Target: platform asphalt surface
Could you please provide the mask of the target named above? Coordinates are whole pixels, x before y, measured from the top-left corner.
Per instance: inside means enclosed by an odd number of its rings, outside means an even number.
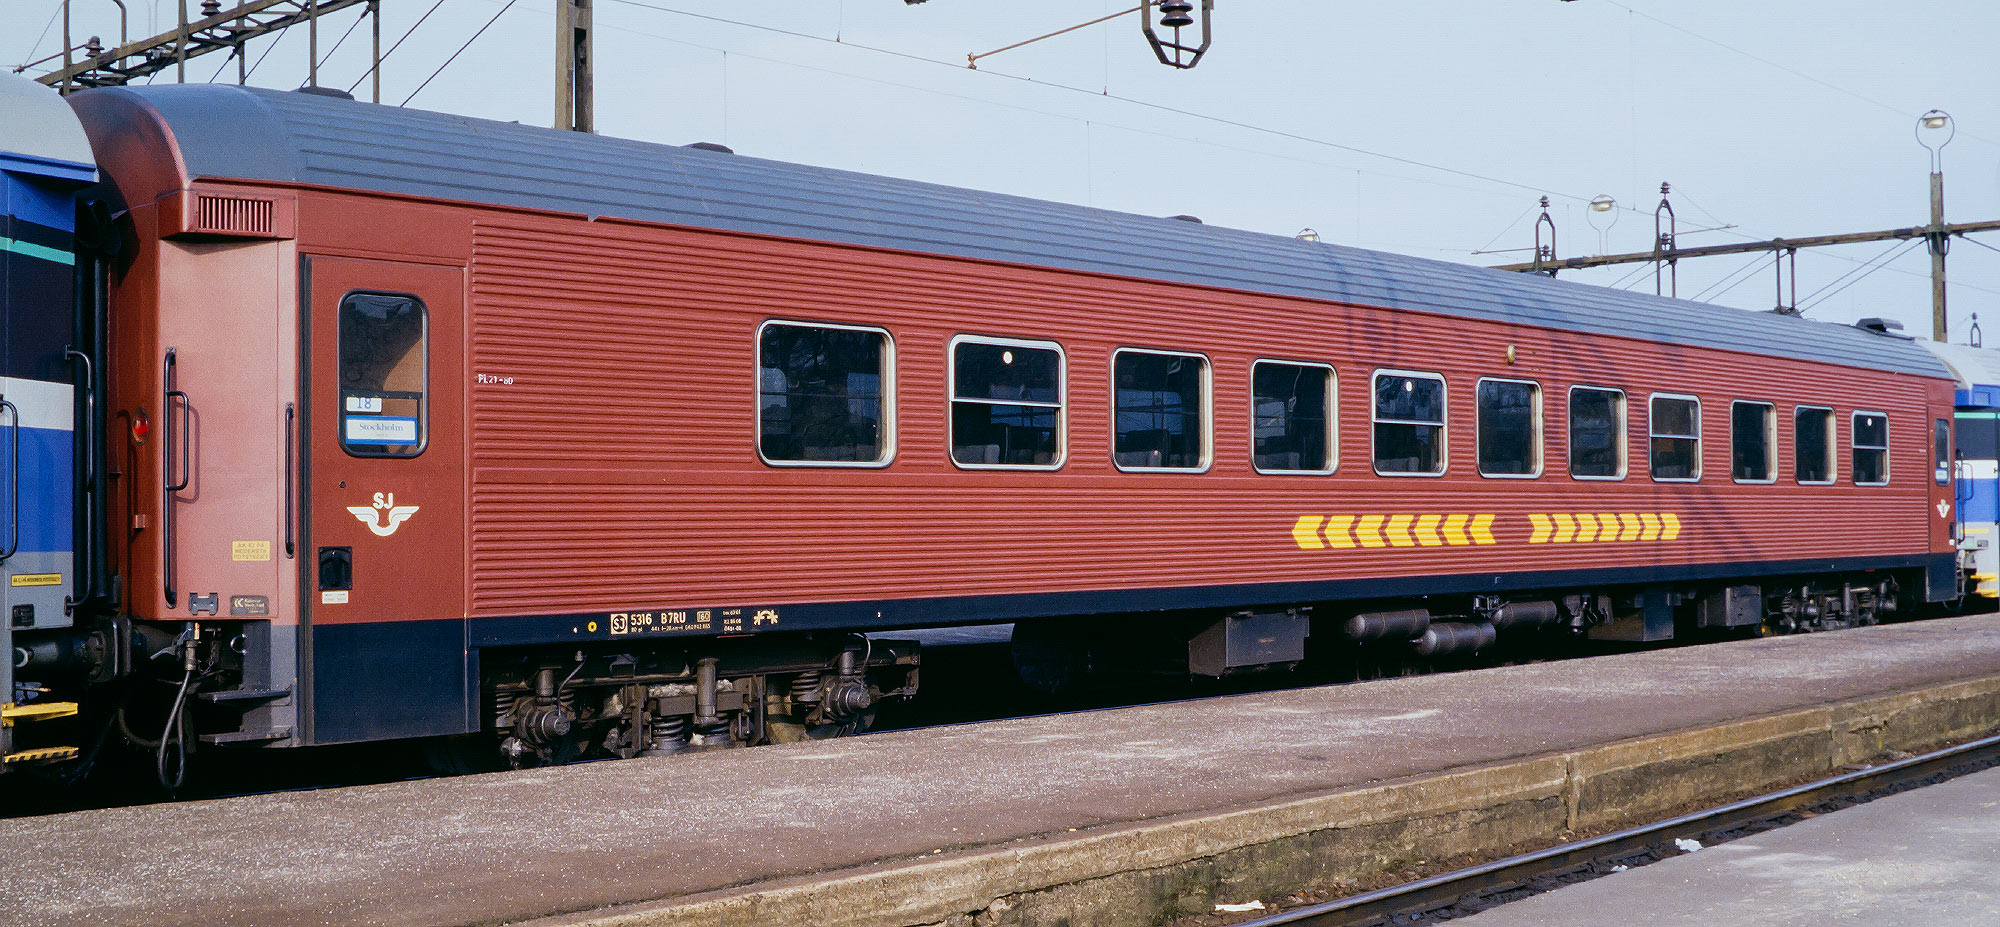
[[[1454,768],[1550,753],[1851,699],[2000,675],[2000,616],[1981,616],[1448,674],[876,735],[870,737],[466,777],[84,812],[8,821],[0,831],[0,855],[12,862],[0,900],[0,924],[385,925],[489,923],[666,899],[826,871],[969,852],[1169,816],[1230,809]]]
[[[1915,927],[1989,927],[2000,924],[2000,770],[1990,770],[1848,808],[1780,829],[1700,849],[1647,866],[1543,894],[1452,922],[1455,927],[1580,927],[1627,921],[1658,927],[1710,927],[1729,923],[1766,927]]]

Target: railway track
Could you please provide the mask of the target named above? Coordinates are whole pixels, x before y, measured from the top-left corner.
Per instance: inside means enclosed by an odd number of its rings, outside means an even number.
[[[1424,924],[1472,914],[1515,900],[1679,855],[1676,841],[1697,840],[1703,847],[1778,828],[1821,814],[2000,765],[1999,735],[1632,828],[1498,860],[1388,888],[1296,908],[1238,923],[1232,927],[1367,927]]]

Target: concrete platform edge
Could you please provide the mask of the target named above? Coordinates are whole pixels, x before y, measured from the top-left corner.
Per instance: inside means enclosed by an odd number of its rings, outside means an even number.
[[[1211,910],[1214,903],[1272,898],[1300,888],[1348,883],[1440,855],[1492,852],[1526,844],[1558,842],[1565,831],[1641,822],[1695,800],[1757,791],[1897,752],[1916,752],[2000,730],[2000,675],[1609,743],[1229,809],[1168,817],[986,847],[944,848],[932,855],[526,922],[539,927],[657,927],[815,924],[825,927],[987,927],[991,925],[1146,925]]]

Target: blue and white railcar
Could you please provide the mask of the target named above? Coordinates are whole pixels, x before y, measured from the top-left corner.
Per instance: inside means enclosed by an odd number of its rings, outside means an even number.
[[[74,705],[54,703],[34,676],[38,653],[73,623],[69,605],[75,590],[75,367],[70,351],[76,336],[75,316],[77,191],[97,180],[87,136],[65,101],[52,90],[14,74],[0,73],[0,170],[0,578],[0,700],[7,724],[0,725],[0,771],[28,762],[63,759],[75,753],[73,748],[27,748],[14,740],[21,722],[73,713]]]
[[[1962,560],[1970,575],[1970,594],[1988,599],[2000,599],[2000,349],[1924,343],[1949,366],[1958,382],[1955,394],[1955,437],[1957,476],[1956,507]]]

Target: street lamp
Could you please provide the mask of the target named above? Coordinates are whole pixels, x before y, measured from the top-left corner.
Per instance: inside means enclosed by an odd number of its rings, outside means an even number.
[[[1933,109],[1918,117],[1914,131],[1918,141],[1931,155],[1930,191],[1931,221],[1924,234],[1932,263],[1933,339],[1940,343],[1946,342],[1948,329],[1946,303],[1945,260],[1949,247],[1949,235],[1944,231],[1942,151],[1955,135],[1955,121],[1942,110]]]
[[[1614,198],[1606,194],[1600,194],[1588,202],[1589,211],[1587,218],[1592,228],[1598,231],[1600,243],[1599,253],[1603,254],[1607,250],[1605,240],[1607,231],[1616,223],[1618,217],[1616,210],[1617,204]],[[1600,225],[1598,216],[1608,216],[1608,220]]]

